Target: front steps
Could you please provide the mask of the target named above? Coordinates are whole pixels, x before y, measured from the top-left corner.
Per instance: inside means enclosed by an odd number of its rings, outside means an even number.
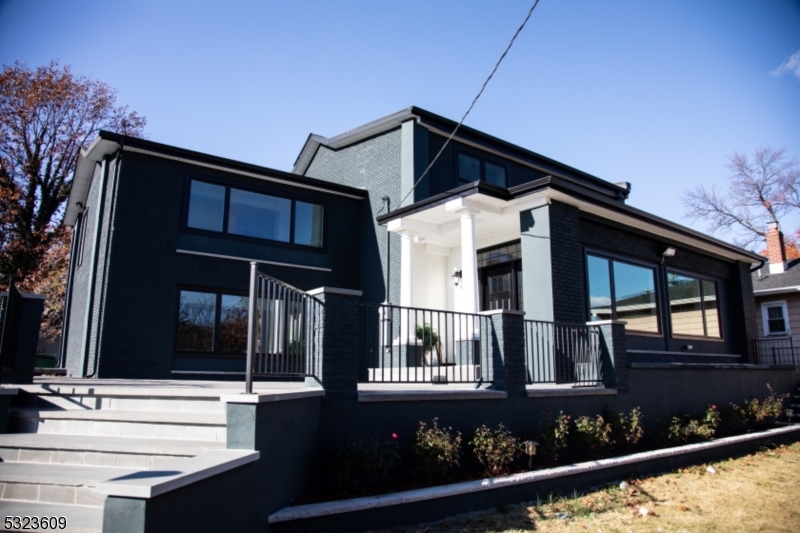
[[[49,391],[38,388],[13,399],[9,418],[9,433],[0,435],[0,508],[3,516],[66,516],[68,524],[67,531],[99,533],[102,529],[102,515],[105,496],[96,492],[95,487],[106,480],[127,476],[149,468],[169,470],[171,465],[177,470],[180,461],[211,451],[226,449],[225,407],[218,396],[169,395],[155,391],[106,391],[95,393],[92,389]],[[0,531],[5,530],[5,524],[0,521]]]

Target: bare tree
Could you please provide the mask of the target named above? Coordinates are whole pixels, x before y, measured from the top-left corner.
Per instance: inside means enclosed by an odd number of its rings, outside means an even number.
[[[756,249],[763,245],[768,223],[773,222],[780,224],[781,219],[789,213],[800,209],[800,165],[797,160],[787,157],[784,149],[761,147],[754,151],[752,159],[746,154],[734,153],[726,166],[730,171],[726,191],[721,191],[714,185],[708,188],[700,183],[682,197],[686,210],[686,215],[693,220],[703,220],[708,221],[710,234],[732,235],[734,243],[747,249]]]

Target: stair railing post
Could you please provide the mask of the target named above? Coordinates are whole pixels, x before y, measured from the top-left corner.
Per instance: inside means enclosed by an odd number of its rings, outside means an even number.
[[[250,262],[250,284],[248,308],[248,336],[246,360],[246,382],[245,393],[252,394],[252,367],[257,340],[257,308],[258,286],[258,268],[256,262]]]

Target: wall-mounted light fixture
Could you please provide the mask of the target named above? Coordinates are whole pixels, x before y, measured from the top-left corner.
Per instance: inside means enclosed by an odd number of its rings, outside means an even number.
[[[661,263],[663,264],[667,257],[674,257],[676,254],[676,248],[672,247],[668,247],[663,251],[662,255],[662,259]]]
[[[462,271],[457,269],[454,269],[452,276],[454,280],[454,284],[457,288],[462,279]]]

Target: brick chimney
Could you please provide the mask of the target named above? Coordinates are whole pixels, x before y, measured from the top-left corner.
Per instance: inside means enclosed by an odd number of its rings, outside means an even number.
[[[768,230],[766,234],[767,252],[766,254],[769,260],[769,270],[770,274],[783,273],[786,269],[786,258],[783,235],[778,226],[778,224],[773,222],[768,224]]]

